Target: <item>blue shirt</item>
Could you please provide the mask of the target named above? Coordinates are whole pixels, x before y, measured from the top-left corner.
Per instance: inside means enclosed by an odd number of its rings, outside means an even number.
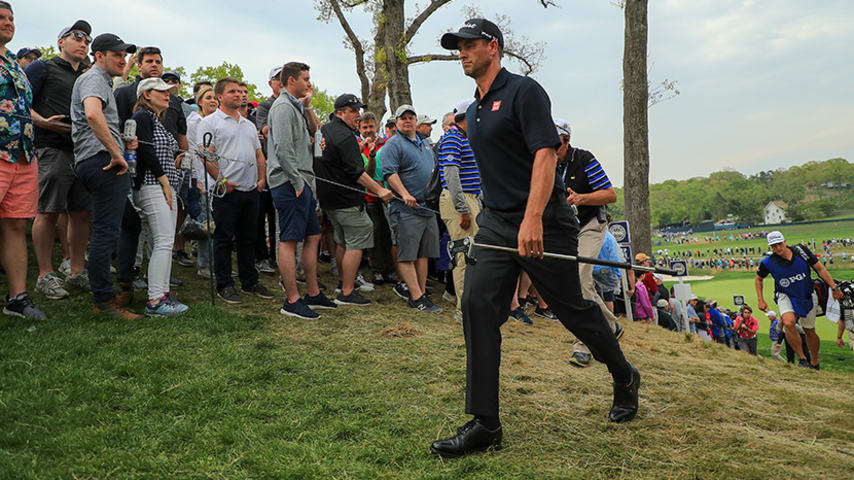
[[[435,162],[432,150],[427,144],[418,138],[414,139],[399,133],[391,138],[382,148],[382,172],[384,180],[388,181],[389,176],[397,174],[407,191],[415,198],[418,203],[423,203],[427,185],[431,177]],[[431,216],[435,213],[423,208],[409,207],[395,197],[390,204],[390,212],[406,211],[423,216]]]
[[[725,323],[721,314],[715,308],[711,308],[709,311],[711,323],[712,334],[715,338],[724,335],[725,329]]]
[[[777,328],[778,319],[775,318],[770,324],[769,333],[769,337],[772,342],[779,343],[781,342],[780,333]]]
[[[34,157],[34,127],[30,113],[33,103],[33,97],[31,87],[24,72],[15,61],[16,57],[10,50],[6,50],[6,58],[0,59],[0,160],[15,164],[21,156],[29,164]]]
[[[462,131],[456,126],[452,125],[439,141],[438,148],[438,158],[443,189],[448,189],[445,178],[444,167],[449,166],[455,166],[459,168],[459,175],[462,188],[464,193],[480,194],[480,177],[476,161],[468,139]]]
[[[597,258],[601,260],[607,260],[617,262],[624,262],[621,249],[619,247],[614,236],[606,229],[605,235],[601,249]],[[596,265],[593,268],[594,274],[599,271],[605,269],[611,270],[619,276],[621,271],[615,267],[611,267]]]

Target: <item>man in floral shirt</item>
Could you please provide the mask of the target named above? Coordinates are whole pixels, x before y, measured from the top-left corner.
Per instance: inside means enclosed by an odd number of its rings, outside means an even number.
[[[34,134],[30,111],[32,104],[32,92],[25,74],[16,61],[16,56],[5,47],[13,39],[15,28],[11,4],[0,0],[0,246],[0,259],[7,273],[9,291],[3,310],[4,314],[33,319],[43,319],[47,316],[35,306],[26,291],[27,265],[27,246],[26,233],[27,219],[35,216],[37,203],[37,168],[33,144]]]

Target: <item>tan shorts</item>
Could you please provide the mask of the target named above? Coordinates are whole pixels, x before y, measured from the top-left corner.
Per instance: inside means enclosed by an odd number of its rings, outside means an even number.
[[[811,329],[815,328],[816,317],[818,304],[818,298],[814,291],[812,297],[813,303],[813,307],[806,317],[798,317],[797,322],[802,328]],[[776,302],[778,306],[781,320],[784,313],[790,313],[795,313],[791,302],[789,298],[786,294],[777,291],[776,296]]]

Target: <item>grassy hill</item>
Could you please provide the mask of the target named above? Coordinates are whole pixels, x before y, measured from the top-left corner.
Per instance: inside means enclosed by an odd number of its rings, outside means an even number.
[[[87,298],[51,302],[35,297],[52,318],[36,323],[0,316],[0,478],[135,479],[139,478],[218,479],[586,479],[854,478],[854,416],[850,415],[854,375],[793,368],[646,325],[628,325],[621,345],[643,375],[639,418],[626,425],[612,425],[605,420],[612,396],[607,371],[601,363],[580,371],[567,365],[572,337],[557,323],[537,318],[533,328],[512,321],[504,326],[501,397],[506,449],[449,462],[432,457],[426,449],[432,440],[449,435],[464,421],[465,351],[461,328],[451,317],[452,305],[442,302],[446,312],[438,316],[413,312],[385,287],[370,295],[375,305],[326,313],[317,321],[294,320],[277,314],[281,301],[250,300],[242,306],[205,306],[206,284],[186,268],[175,273],[187,283],[177,294],[192,305],[189,314],[176,319],[148,319],[130,324],[92,319]],[[263,282],[273,289],[272,275]]]

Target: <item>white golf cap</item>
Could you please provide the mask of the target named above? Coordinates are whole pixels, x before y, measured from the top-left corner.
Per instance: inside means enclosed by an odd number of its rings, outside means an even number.
[[[658,308],[664,308],[668,306],[669,304],[668,300],[664,299],[659,299],[656,304]]]
[[[270,71],[268,76],[268,80],[272,81],[273,79],[279,75],[283,68],[283,66],[279,65],[280,66],[273,67]]]
[[[427,124],[432,125],[436,123],[438,121],[435,119],[433,119],[427,115],[423,114],[417,116],[417,121],[416,125],[419,126],[423,124]]]
[[[780,231],[773,231],[768,233],[766,239],[767,237],[767,242],[769,246],[784,242],[785,239],[783,235]]]
[[[474,101],[474,98],[467,98],[457,102],[455,106],[453,111],[456,116],[465,114],[469,107]]]
[[[417,117],[417,114],[413,106],[406,104],[400,106],[395,110],[394,119],[397,119],[407,112],[411,113]]]
[[[566,120],[558,118],[553,118],[553,122],[556,128],[558,135],[571,135],[571,128],[569,122]]]
[[[766,316],[771,317],[773,317],[772,316],[776,318],[776,312],[772,311],[768,311],[766,314]]]
[[[696,294],[692,294],[689,298],[689,301],[694,300],[699,300],[698,296]]]
[[[143,92],[152,90],[163,91],[168,91],[173,87],[167,83],[159,77],[150,77],[143,80],[138,84],[137,91],[137,98],[142,97]]]

